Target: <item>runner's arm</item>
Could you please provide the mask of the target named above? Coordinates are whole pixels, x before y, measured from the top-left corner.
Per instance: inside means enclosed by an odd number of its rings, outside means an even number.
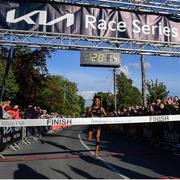
[[[101,106],[101,111],[103,116],[107,116],[107,115],[104,108],[102,107]]]
[[[87,111],[85,117],[92,117],[92,113],[91,112],[92,108],[90,107]]]

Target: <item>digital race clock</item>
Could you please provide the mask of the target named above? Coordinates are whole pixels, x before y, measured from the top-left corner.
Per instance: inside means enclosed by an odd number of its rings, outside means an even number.
[[[80,65],[83,66],[95,66],[99,67],[97,66],[104,67],[119,67],[120,65],[120,53],[118,53],[111,51],[83,51],[85,50],[81,51],[81,56]]]

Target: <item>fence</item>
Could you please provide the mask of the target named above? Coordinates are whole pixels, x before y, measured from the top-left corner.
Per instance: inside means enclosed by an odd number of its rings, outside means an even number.
[[[178,148],[179,148],[180,144],[180,122],[168,122],[162,123],[158,122],[156,123],[152,123],[132,124],[125,124],[105,125],[104,127],[105,129],[112,132],[116,134],[119,134],[123,136],[126,136],[141,140],[143,140],[155,145],[167,145],[171,147]]]
[[[38,131],[39,130],[38,127],[1,127],[0,130],[0,153],[4,150],[9,147],[10,148],[15,151],[17,151],[17,149],[21,149],[22,148],[18,145],[21,143],[25,144],[26,145],[31,144],[30,140],[32,139],[34,140],[38,140],[39,136],[40,138]],[[1,153],[0,156],[1,158],[5,158],[4,157]]]
[[[21,141],[25,143],[29,143],[28,139],[31,135],[34,140],[38,139],[34,136],[33,136],[37,129],[44,127],[51,126],[60,126],[85,125],[100,124],[104,125],[105,129],[112,130],[117,133],[135,138],[142,139],[146,141],[150,141],[151,143],[158,144],[164,144],[169,145],[173,147],[178,147],[180,143],[180,115],[166,115],[162,116],[148,116],[116,117],[92,118],[62,118],[40,119],[24,119],[16,121],[14,120],[0,120],[0,149],[2,150],[8,146],[12,146],[14,145],[18,148],[16,142]],[[33,130],[30,134],[29,131],[32,127]]]

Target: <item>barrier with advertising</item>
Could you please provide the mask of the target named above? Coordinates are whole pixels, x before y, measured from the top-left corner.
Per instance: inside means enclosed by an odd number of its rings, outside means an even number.
[[[3,127],[2,142],[5,146],[6,145],[10,143],[13,139],[13,128],[9,127]]]
[[[143,127],[143,131],[142,135],[145,139],[150,140],[153,138],[153,127],[152,129],[153,125],[151,124],[146,123],[146,125],[145,123]]]
[[[180,123],[167,123],[165,127],[164,127],[162,139],[163,142],[168,143],[176,144],[180,143]]]
[[[13,127],[12,140],[13,142],[17,142],[17,141],[21,140],[22,134],[22,128],[20,127],[15,127],[14,129]]]
[[[180,115],[166,115],[162,116],[149,116],[115,117],[91,118],[61,118],[39,119],[22,119],[18,121],[6,120],[0,120],[0,143],[2,148],[7,145],[22,139],[22,138],[26,136],[26,127],[50,126],[57,126],[68,127],[74,125],[85,125],[100,124],[105,125],[111,129],[115,128],[114,132],[118,132],[121,134],[142,138],[146,140],[151,140],[156,143],[157,142],[161,142],[173,144],[177,144],[180,143],[180,125],[179,118],[180,120]]]
[[[12,144],[20,140],[21,140],[22,134],[22,128],[20,127],[5,127],[1,128],[1,139],[0,143],[1,145],[1,149],[3,149],[8,145]]]
[[[1,152],[4,148],[3,141],[2,142],[3,132],[3,128],[0,128],[0,150]]]
[[[158,144],[160,143],[168,145],[175,145],[180,144],[180,122],[171,122],[167,123],[151,123],[133,124],[122,124],[118,126],[117,125],[106,125],[105,129],[112,130],[112,132],[115,132],[119,134],[127,136],[134,137],[145,140],[146,141],[150,141],[154,143],[154,144]]]

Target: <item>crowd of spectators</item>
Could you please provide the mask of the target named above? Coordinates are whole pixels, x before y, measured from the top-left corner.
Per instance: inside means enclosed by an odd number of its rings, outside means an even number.
[[[122,107],[118,109],[117,113],[113,112],[108,113],[108,116],[135,116],[162,115],[180,114],[180,100],[178,96],[173,96],[175,97],[169,97],[163,100],[158,99],[154,102],[148,105],[148,107],[144,107],[139,105],[131,106],[127,108]],[[10,101],[5,101],[0,104],[0,119],[17,119],[15,120],[22,119],[43,119],[57,117],[61,118],[65,117],[64,115],[60,115],[57,113],[48,113],[47,110],[41,108],[37,106],[28,105],[28,107],[24,109],[23,109],[17,105],[12,105]],[[65,116],[68,117],[70,116]]]
[[[47,110],[41,108],[37,106],[28,105],[27,108],[22,108],[19,106],[15,104],[16,105],[12,105],[10,101],[5,101],[1,103],[0,104],[0,119],[16,119],[14,120],[23,119],[44,119],[56,117],[60,117],[62,118],[66,116],[62,115],[61,115],[57,113],[48,113]]]
[[[14,105],[12,105],[10,101],[5,101],[0,104],[0,119],[6,120],[10,120],[29,119],[38,119],[57,118],[61,118],[65,117],[64,115],[60,115],[57,113],[48,113],[47,110],[41,108],[37,106],[28,105],[27,108],[22,108],[16,104]],[[27,134],[28,136],[32,135],[36,136],[40,136],[41,134],[52,133],[56,130],[54,129],[59,129],[54,127],[53,131],[52,128],[52,127],[27,127]]]
[[[149,104],[147,108],[142,106],[137,105],[135,106],[130,106],[126,108],[124,108],[118,109],[117,113],[113,112],[107,113],[107,116],[115,117],[134,116],[142,116],[161,115],[165,115],[180,114],[180,99],[176,96],[174,97],[169,97],[163,100],[158,99],[154,102],[150,104]],[[47,110],[41,108],[37,106],[28,105],[27,108],[24,109],[20,107],[16,104],[12,105],[10,101],[5,101],[0,104],[0,119],[9,119],[13,120],[26,119],[40,119],[55,118],[59,118],[70,117],[68,116],[63,116],[56,113],[48,113]],[[61,129],[57,126],[53,127],[54,126],[50,127],[46,126],[47,127],[27,127],[26,130],[26,135],[27,137],[32,136],[38,137],[45,134],[53,134]]]
[[[23,109],[16,104],[14,105],[12,105],[10,101],[5,101],[0,104],[0,118],[3,119],[16,119],[14,120],[23,119],[34,119],[45,118],[49,116],[50,116],[47,112],[47,111],[42,109],[39,107],[34,107],[31,105],[30,105],[25,109]]]
[[[142,116],[159,115],[167,115],[176,114],[180,114],[180,100],[177,95],[174,97],[169,97],[163,100],[158,99],[154,102],[148,105],[148,107],[138,106],[139,105],[134,106],[130,106],[127,108],[123,108],[123,107],[116,112],[118,113],[110,113],[110,116]]]

